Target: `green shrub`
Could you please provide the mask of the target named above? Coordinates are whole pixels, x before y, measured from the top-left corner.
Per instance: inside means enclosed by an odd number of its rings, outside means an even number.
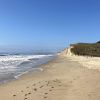
[[[90,56],[100,57],[100,43],[88,44],[90,43],[80,43],[71,45],[71,46],[75,47],[71,49],[71,52],[75,54],[76,55]]]

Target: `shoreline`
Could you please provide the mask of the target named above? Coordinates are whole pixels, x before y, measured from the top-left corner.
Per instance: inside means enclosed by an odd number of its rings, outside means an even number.
[[[100,78],[100,72],[96,70],[85,68],[87,67],[84,67],[80,64],[78,62],[72,61],[65,57],[57,56],[56,58],[49,62],[40,66],[45,69],[41,72],[37,71],[28,73],[29,74],[22,75],[19,79],[0,86],[0,99],[7,100],[33,100],[33,98],[36,100],[63,100],[61,99],[66,100],[100,100]],[[6,93],[6,97],[5,95]]]
[[[17,75],[13,76],[13,78],[10,78],[6,80],[1,81],[0,84],[1,85],[9,83],[17,80],[21,78],[20,77],[24,76],[26,74],[30,74],[31,72],[34,73],[35,71],[39,71],[40,72],[44,70],[41,66],[44,66],[42,65],[46,64],[56,58],[56,55],[51,56],[53,57],[47,58],[47,59],[46,61],[44,57],[41,61],[42,62],[40,62],[34,66],[33,64],[34,67],[28,70],[21,73]],[[43,59],[44,59],[44,60],[43,61]]]

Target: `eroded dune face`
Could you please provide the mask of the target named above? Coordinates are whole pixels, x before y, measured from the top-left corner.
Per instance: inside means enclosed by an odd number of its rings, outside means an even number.
[[[65,49],[63,49],[65,50],[61,52],[60,55],[61,56],[67,57],[68,58],[72,61],[76,61],[81,64],[81,65],[90,69],[96,69],[100,71],[100,57],[96,57],[84,56],[80,56],[76,55],[71,52],[71,48],[73,48],[73,46],[70,47]]]
[[[70,47],[63,50],[60,54],[60,55],[65,56],[73,56],[74,55],[71,51],[71,50],[73,47],[74,46],[70,46]]]

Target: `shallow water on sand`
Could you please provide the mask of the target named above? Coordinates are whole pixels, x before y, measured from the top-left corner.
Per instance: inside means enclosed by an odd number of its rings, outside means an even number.
[[[32,70],[37,70],[42,71],[42,68],[39,67],[39,65],[43,64],[51,60],[52,58],[53,60],[54,55],[8,55],[4,56],[0,56],[0,84],[3,83],[7,82],[11,80],[15,79],[24,74],[27,73]]]

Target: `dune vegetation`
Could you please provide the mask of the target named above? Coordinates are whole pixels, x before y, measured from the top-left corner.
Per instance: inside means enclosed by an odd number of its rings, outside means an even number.
[[[100,41],[96,42],[98,43],[80,43],[70,45],[74,47],[72,49],[71,47],[71,52],[75,54],[76,55],[88,56],[99,57],[100,57]]]

